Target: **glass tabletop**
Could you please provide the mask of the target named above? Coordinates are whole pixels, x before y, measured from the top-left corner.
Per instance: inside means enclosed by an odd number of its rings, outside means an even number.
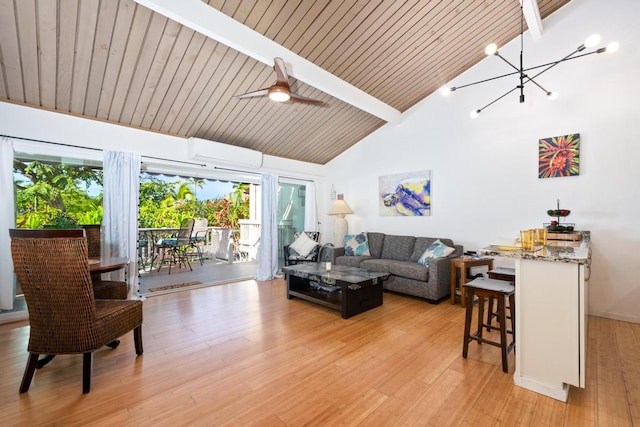
[[[307,263],[290,266],[282,267],[283,272],[303,277],[315,276],[329,281],[336,280],[351,283],[359,283],[367,280],[388,277],[389,273],[371,271],[360,268],[337,265],[333,265],[331,270],[327,272],[325,263]]]

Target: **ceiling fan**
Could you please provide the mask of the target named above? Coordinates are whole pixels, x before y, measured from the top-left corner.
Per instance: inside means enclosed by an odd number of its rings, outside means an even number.
[[[239,95],[235,95],[235,98],[241,99],[268,96],[272,101],[279,102],[284,102],[289,101],[310,104],[323,104],[323,101],[318,100],[302,96],[292,92],[288,80],[288,76],[284,62],[281,58],[277,57],[274,60],[274,69],[276,73],[277,82],[272,86],[255,91]]]

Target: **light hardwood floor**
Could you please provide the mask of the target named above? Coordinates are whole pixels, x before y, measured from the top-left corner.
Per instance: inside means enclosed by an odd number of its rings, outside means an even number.
[[[514,386],[512,378],[514,356],[510,355],[510,374],[502,373],[498,348],[471,343],[468,360],[461,357],[464,310],[447,302],[436,305],[401,295],[385,293],[383,306],[345,320],[338,312],[300,300],[286,300],[284,280],[257,283],[252,280],[152,297],[144,301],[144,354],[136,359],[131,332],[123,338],[119,349],[103,349],[95,353],[92,392],[81,395],[81,356],[59,356],[37,373],[28,393],[20,395],[18,389],[27,356],[28,327],[26,322],[0,325],[0,425],[141,425],[318,426],[322,425],[383,426],[409,425],[538,426],[640,426],[640,325],[594,317],[589,317],[587,389],[572,388],[566,404]]]

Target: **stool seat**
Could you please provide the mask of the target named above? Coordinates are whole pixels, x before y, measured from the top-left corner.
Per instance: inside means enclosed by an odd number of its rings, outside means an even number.
[[[495,279],[479,278],[463,285],[465,287],[466,305],[465,327],[463,349],[463,357],[467,358],[469,342],[473,340],[481,344],[485,343],[496,346],[501,348],[502,358],[502,366],[503,372],[508,372],[508,367],[507,356],[510,351],[515,349],[515,287],[513,283]],[[499,327],[493,327],[489,324],[483,323],[485,298],[491,300],[495,298],[498,303],[498,313]],[[488,329],[499,329],[500,333],[500,342],[497,342],[485,339],[482,335],[484,326]],[[478,300],[478,328],[475,333],[471,334],[471,327],[473,311],[473,301],[476,296]],[[507,297],[509,300],[509,306],[511,330],[507,330],[507,317],[506,313],[507,309],[506,301]],[[510,344],[507,344],[507,334],[512,334],[512,340]]]
[[[515,292],[515,287],[513,283],[501,280],[488,278],[477,278],[472,281],[464,284],[465,287],[470,288],[474,288],[480,290],[485,290],[503,294],[507,295],[511,293]]]

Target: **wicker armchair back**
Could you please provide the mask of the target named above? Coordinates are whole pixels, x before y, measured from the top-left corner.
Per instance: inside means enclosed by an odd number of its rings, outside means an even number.
[[[83,394],[90,391],[92,352],[104,346],[117,347],[119,337],[134,329],[135,350],[138,355],[142,354],[141,326],[142,322],[142,302],[130,300],[95,300],[89,267],[86,237],[77,235],[77,230],[34,230],[14,229],[10,231],[12,258],[16,275],[24,293],[29,314],[30,334],[28,346],[29,358],[20,389],[21,393],[27,391],[36,368],[44,366],[54,355],[83,353],[84,357],[83,382]],[[38,359],[40,354],[49,355],[42,360]]]

